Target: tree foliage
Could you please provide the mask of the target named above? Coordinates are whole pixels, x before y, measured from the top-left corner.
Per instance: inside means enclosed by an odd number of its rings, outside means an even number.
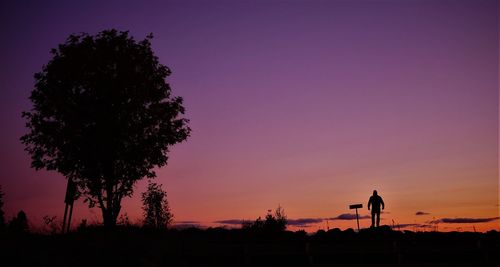
[[[29,229],[28,220],[26,214],[22,209],[21,211],[19,211],[16,217],[12,218],[12,219],[9,224],[9,230],[13,232],[27,232]]]
[[[170,225],[172,221],[173,217],[167,200],[167,196],[166,191],[162,190],[161,185],[154,183],[149,183],[148,187],[146,192],[142,193],[142,197],[144,216],[144,226],[159,229],[164,228]]]
[[[52,216],[46,215],[42,218],[45,226],[45,232],[47,232],[51,234],[55,234],[59,232],[60,232],[62,224],[60,220],[58,220],[57,216]]]
[[[51,50],[52,58],[43,68],[41,72],[35,74],[35,87],[30,96],[34,109],[23,113],[29,132],[21,138],[32,158],[32,167],[39,169],[56,170],[69,179],[73,179],[91,207],[97,205],[102,211],[105,226],[114,226],[121,208],[121,199],[132,195],[134,183],[145,177],[155,177],[154,167],[163,167],[167,162],[169,147],[186,139],[190,133],[187,119],[183,118],[184,110],[181,97],[172,97],[170,85],[165,80],[171,73],[169,68],[159,63],[151,48],[151,35],[141,41],[136,41],[128,33],[115,30],[105,30],[94,36],[84,33],[77,35],[70,35],[66,42]]]
[[[274,215],[270,209],[264,220],[260,217],[256,219],[256,221],[250,223],[246,222],[243,223],[242,228],[247,229],[257,230],[269,232],[277,232],[286,230],[288,222],[287,217],[284,210],[280,205],[274,210]]]

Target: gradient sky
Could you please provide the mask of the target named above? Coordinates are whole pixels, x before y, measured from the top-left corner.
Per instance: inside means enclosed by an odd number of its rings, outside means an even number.
[[[94,34],[105,29],[129,30],[136,39],[142,39],[150,32],[154,33],[153,48],[162,63],[170,67],[173,73],[169,80],[175,95],[183,96],[193,132],[188,141],[173,147],[167,167],[160,169],[156,181],[164,185],[176,222],[218,225],[214,221],[252,219],[265,215],[267,210],[282,205],[290,219],[315,219],[317,223],[305,228],[311,231],[326,227],[325,219],[349,213],[348,204],[366,203],[373,189],[377,189],[387,204],[382,224],[427,224],[432,220],[442,220],[438,230],[478,230],[499,229],[499,208],[498,201],[499,3],[493,0],[443,1],[410,0],[406,1],[291,1],[284,1],[85,1],[4,1],[0,4],[1,54],[0,75],[0,183],[5,193],[5,208],[8,219],[23,208],[34,225],[45,215],[63,216],[65,179],[55,172],[34,171],[19,139],[26,131],[20,114],[31,107],[28,97],[34,85],[33,75],[50,59],[49,51],[72,33],[85,32]],[[124,211],[134,221],[141,217],[139,194],[145,190],[146,180],[137,184],[135,197],[123,201]],[[100,212],[79,202],[75,206],[75,219],[100,220]],[[355,227],[353,220],[329,220],[328,227]],[[465,223],[478,218],[491,218],[487,222]],[[362,227],[369,226],[368,220],[361,220]]]

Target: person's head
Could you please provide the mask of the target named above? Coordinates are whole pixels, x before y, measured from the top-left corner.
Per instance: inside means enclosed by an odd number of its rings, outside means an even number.
[[[377,196],[378,195],[377,190],[373,190],[373,196]]]

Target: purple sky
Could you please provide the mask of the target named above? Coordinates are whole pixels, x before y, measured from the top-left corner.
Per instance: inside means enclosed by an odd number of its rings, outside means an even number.
[[[35,220],[47,214],[60,216],[63,208],[64,180],[58,173],[30,170],[29,159],[18,139],[25,131],[21,111],[31,108],[28,97],[33,85],[33,76],[50,58],[49,51],[72,33],[85,32],[94,34],[105,29],[129,30],[136,39],[142,39],[150,32],[154,33],[153,48],[162,63],[170,67],[173,73],[169,80],[175,94],[184,98],[193,133],[190,140],[173,148],[168,166],[160,171],[157,181],[165,185],[174,214],[179,221],[194,220],[206,223],[228,219],[254,219],[281,203],[291,218],[326,218],[349,212],[347,204],[366,202],[373,189],[378,189],[391,211],[385,218],[407,223],[437,217],[498,217],[498,140],[499,12],[498,1],[424,1],[375,1],[126,1],[13,1],[0,4],[1,35],[0,98],[0,146],[0,182],[6,194],[6,210],[9,217],[22,208]],[[140,216],[140,203],[137,195],[125,202],[125,211],[134,219]],[[98,210],[90,211],[82,204],[77,204],[76,218],[101,216]],[[422,210],[430,213],[426,218],[414,217],[415,212]],[[137,192],[143,192],[145,181],[137,186]],[[498,228],[498,221],[487,227]]]

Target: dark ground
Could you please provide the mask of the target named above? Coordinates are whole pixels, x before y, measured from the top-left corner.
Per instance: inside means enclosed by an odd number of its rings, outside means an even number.
[[[0,266],[373,266],[500,266],[500,233],[495,231],[484,233],[456,232],[447,233],[431,232],[397,232],[384,227],[377,230],[366,229],[357,234],[351,230],[342,231],[335,229],[327,232],[321,231],[310,236],[303,232],[259,232],[239,229],[229,230],[218,228],[203,230],[197,229],[154,231],[131,227],[119,228],[111,232],[104,229],[91,227],[65,235],[48,235],[0,233]]]

